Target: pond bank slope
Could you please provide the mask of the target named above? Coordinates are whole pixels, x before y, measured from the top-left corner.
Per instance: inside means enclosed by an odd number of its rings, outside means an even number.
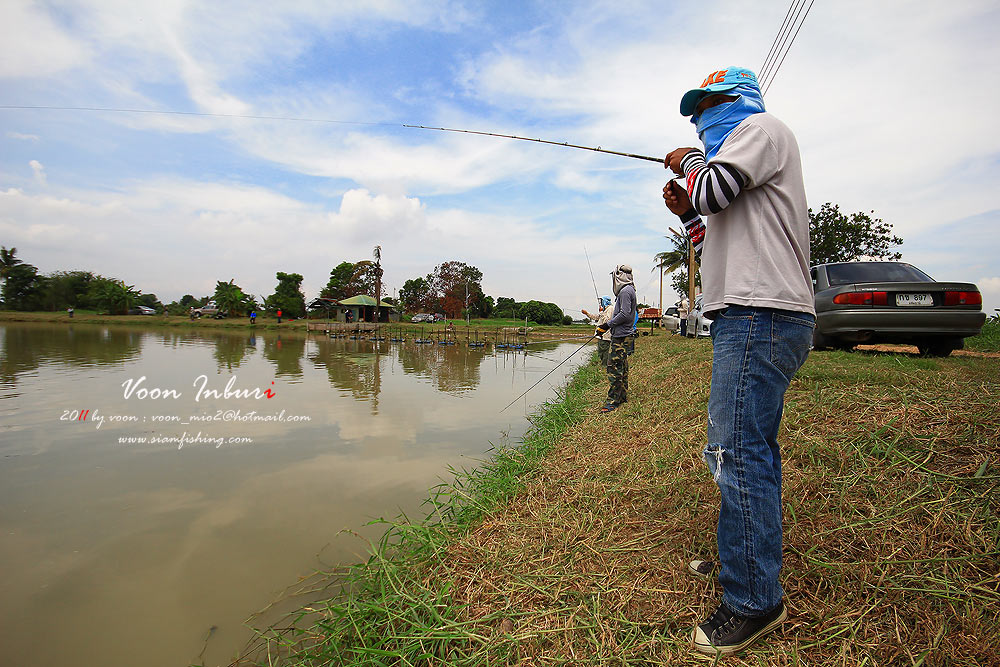
[[[281,631],[273,627],[260,635],[267,647],[243,664],[320,665],[629,665],[698,663],[689,646],[690,628],[714,609],[718,585],[685,575],[688,558],[714,554],[718,493],[701,460],[711,361],[711,343],[663,335],[640,338],[631,363],[629,402],[615,413],[598,414],[607,386],[595,361],[581,368],[558,399],[542,407],[522,445],[432,491],[428,521],[393,524],[369,561],[345,573],[349,595],[310,605]],[[781,435],[784,475],[785,566],[782,574],[790,617],[771,643],[725,662],[729,665],[861,664],[1000,665],[1000,359],[925,359],[908,354],[813,352],[789,389]]]

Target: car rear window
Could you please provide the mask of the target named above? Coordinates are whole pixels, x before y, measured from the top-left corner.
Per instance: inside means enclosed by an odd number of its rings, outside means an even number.
[[[862,262],[858,263],[832,264],[827,266],[827,275],[831,285],[840,285],[856,283],[883,282],[934,282],[932,278],[918,269],[908,264],[892,262]]]

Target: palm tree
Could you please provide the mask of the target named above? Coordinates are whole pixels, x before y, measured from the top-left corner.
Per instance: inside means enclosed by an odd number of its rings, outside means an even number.
[[[16,247],[12,247],[8,250],[6,247],[0,246],[0,278],[6,279],[15,266],[23,263],[23,261],[15,257],[17,251]]]
[[[673,243],[672,250],[659,252],[654,256],[655,264],[653,270],[660,268],[666,273],[670,273],[676,270],[687,266],[689,258],[689,249],[690,245],[686,236],[677,233],[671,230],[672,234],[664,237]]]
[[[239,286],[235,285],[233,278],[228,283],[220,281],[217,282],[214,298],[219,309],[233,315],[238,315],[246,296]]]

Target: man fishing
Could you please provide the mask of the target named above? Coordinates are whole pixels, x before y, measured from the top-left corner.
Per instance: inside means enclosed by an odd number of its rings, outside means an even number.
[[[601,408],[601,412],[611,412],[627,401],[628,366],[628,357],[627,340],[633,329],[637,304],[631,267],[627,265],[619,265],[613,273],[613,290],[616,300],[612,317],[603,324],[599,324],[596,331],[599,336],[610,331],[611,338],[607,366],[609,389],[606,404]]]
[[[584,309],[580,311],[594,322],[599,327],[605,323],[612,317],[613,311],[611,307],[612,301],[611,296],[601,296],[599,300],[599,309],[597,314],[593,314]],[[611,336],[609,331],[605,330],[601,334],[595,329],[595,334],[598,338],[598,353],[601,364],[606,368],[608,363],[608,358],[611,341]]]
[[[721,501],[718,524],[719,580],[724,592],[718,609],[693,630],[694,649],[710,655],[737,653],[775,629],[787,618],[779,577],[782,561],[781,459],[777,438],[786,388],[809,352],[815,317],[809,270],[809,221],[798,145],[790,129],[766,110],[754,73],[736,66],[711,73],[700,86],[682,95],[680,114],[690,116],[705,149],[678,148],[667,155],[663,164],[686,179],[687,190],[671,179],[662,190],[666,207],[680,217],[702,259],[703,302],[705,315],[712,320],[713,357],[706,445],[703,456],[719,488]],[[712,561],[696,560],[688,565],[694,573],[707,577],[715,570]]]

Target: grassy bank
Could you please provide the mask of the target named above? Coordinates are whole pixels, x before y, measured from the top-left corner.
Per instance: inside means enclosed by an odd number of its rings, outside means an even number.
[[[640,339],[632,364],[629,402],[614,414],[596,414],[606,387],[594,363],[581,370],[560,401],[546,406],[521,450],[501,452],[489,465],[461,476],[455,486],[436,489],[430,521],[395,524],[369,561],[348,571],[349,596],[311,605],[287,631],[267,633],[271,643],[259,662],[271,665],[601,665],[691,664],[690,629],[711,611],[720,592],[716,584],[686,576],[683,566],[691,556],[713,554],[718,493],[701,460],[711,358],[711,343],[661,336]],[[781,436],[784,456],[785,566],[782,576],[791,617],[773,642],[725,663],[732,665],[1000,665],[1000,363],[997,358],[926,359],[907,354],[822,352],[812,354],[789,390]]]

